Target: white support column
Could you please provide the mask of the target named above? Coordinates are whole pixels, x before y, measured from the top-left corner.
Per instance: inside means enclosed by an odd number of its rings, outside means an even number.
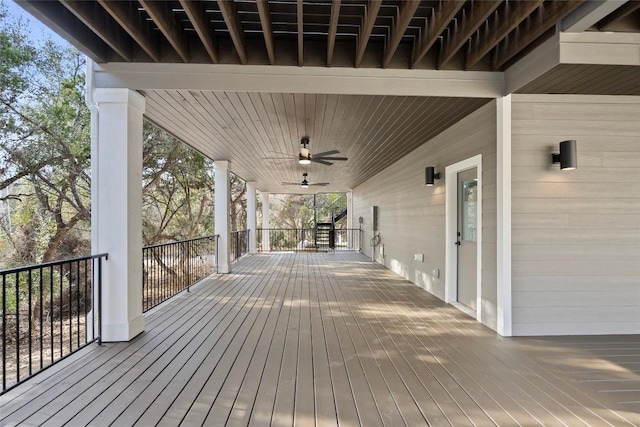
[[[511,227],[512,223],[511,194],[511,144],[512,140],[511,117],[511,95],[496,99],[497,111],[497,332],[504,336],[512,336],[512,278]]]
[[[230,184],[229,161],[225,160],[214,160],[215,182],[214,181],[215,189],[214,225],[215,233],[219,235],[217,251],[218,273],[231,273],[230,250]]]
[[[249,181],[246,183],[247,189],[247,227],[250,231],[249,232],[249,253],[253,254],[256,253],[257,222],[256,209],[256,182]]]
[[[351,190],[346,193],[347,201],[347,230],[348,228],[347,237],[347,245],[349,249],[353,249],[354,241],[352,240],[356,239],[357,234],[353,231],[353,194]]]
[[[145,101],[143,96],[129,89],[95,89],[94,98],[98,117],[94,130],[98,134],[92,145],[92,254],[108,253],[108,261],[103,264],[102,307],[102,341],[129,341],[144,330],[145,320],[142,310],[142,222],[141,217],[142,195],[142,130]]]
[[[262,243],[262,251],[266,252],[270,251],[270,237],[269,233],[270,223],[270,193],[266,192],[261,192],[262,208],[262,226],[263,230]]]

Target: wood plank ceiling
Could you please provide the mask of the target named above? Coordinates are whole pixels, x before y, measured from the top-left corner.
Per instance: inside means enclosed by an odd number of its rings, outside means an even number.
[[[585,1],[555,0],[258,0],[167,0],[17,0],[22,6],[97,62],[229,64],[491,71],[502,71],[555,33],[556,25]],[[233,171],[246,180],[256,180],[260,189],[275,192],[300,191],[279,184],[283,181],[300,182],[303,171],[308,171],[310,181],[332,183],[324,190],[352,189],[484,104],[488,99],[325,95],[273,93],[246,93],[156,90],[146,92],[147,117],[212,159],[230,159]],[[280,152],[296,156],[302,136],[311,137],[311,153],[337,149],[350,160],[330,166],[313,164],[305,170],[294,160],[262,159]],[[640,1],[630,1],[592,27],[591,31],[640,31]]]

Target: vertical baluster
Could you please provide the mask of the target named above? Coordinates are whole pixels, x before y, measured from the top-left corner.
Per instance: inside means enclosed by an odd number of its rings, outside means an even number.
[[[2,273],[2,336],[2,340],[3,344],[2,349],[2,373],[3,383],[2,390],[6,390],[6,364],[7,360],[6,349],[7,342],[6,333],[6,324],[7,320],[6,307],[6,275]]]
[[[63,353],[63,296],[63,279],[64,273],[63,264],[60,264],[60,274],[59,287],[60,285],[59,294],[59,303],[60,323],[59,327],[60,331],[60,357],[62,357]]]
[[[76,274],[77,272],[76,281],[76,288],[77,292],[76,299],[76,313],[75,311],[77,331],[76,329],[77,337],[77,348],[81,347],[80,346],[80,261],[76,261]]]
[[[72,264],[68,262],[68,269],[69,275],[68,286],[69,300],[68,304],[69,318],[69,351],[72,351],[73,347],[73,332],[72,325],[73,327],[72,312],[72,303],[73,305],[72,296],[73,272]]]
[[[29,362],[29,366],[28,369],[29,375],[32,375],[32,322],[31,323],[32,315],[32,291],[33,293],[32,284],[32,271],[33,270],[29,269],[27,274],[28,292],[28,320],[27,318],[28,326],[28,346],[29,354],[28,358]]]
[[[98,259],[98,332],[99,336],[98,340],[98,344],[102,346],[102,259],[100,256]]]
[[[16,373],[17,381],[20,382],[20,329],[19,302],[20,298],[19,287],[19,273],[16,273],[15,277],[16,309],[16,369],[17,369]]]
[[[84,343],[85,344],[89,342],[88,324],[88,309],[89,305],[88,300],[88,274],[89,268],[88,261],[89,260],[85,259],[84,264],[84,303],[83,301],[84,308],[84,334],[85,338]]]
[[[54,268],[52,264],[49,269],[49,281],[50,289],[49,302],[50,310],[49,315],[50,337],[50,342],[51,344],[50,349],[51,355],[50,359],[52,364],[54,361],[54,350],[55,346],[54,337],[54,323],[53,319],[54,311]]]
[[[40,310],[39,315],[40,313],[39,336],[40,364],[40,369],[43,369],[43,361],[44,357],[43,346],[43,324],[44,320],[43,313],[43,269],[44,268],[40,267],[39,272],[39,302]]]

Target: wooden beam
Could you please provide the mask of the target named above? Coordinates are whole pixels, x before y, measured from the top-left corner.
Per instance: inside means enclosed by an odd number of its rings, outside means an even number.
[[[495,70],[500,68],[530,44],[556,25],[561,20],[579,6],[584,0],[576,1],[556,1],[549,3],[545,3],[540,7],[539,12],[525,21],[521,25],[526,24],[527,28],[514,33],[512,37],[508,37],[499,43],[494,52],[492,62],[492,68]]]
[[[333,0],[332,3],[330,23],[328,34],[327,62],[327,66],[331,66],[332,62],[335,45],[335,39],[337,32],[337,28],[339,20],[340,12],[341,0]]]
[[[217,0],[217,2],[226,25],[228,29],[237,52],[242,64],[247,64],[247,54],[244,36],[238,16],[236,12],[234,2],[226,0]]]
[[[219,63],[219,58],[215,44],[215,42],[213,30],[206,18],[204,8],[201,1],[185,0],[180,0],[180,3],[194,28],[213,63]]]
[[[423,31],[424,34],[418,46],[414,50],[410,68],[414,68],[417,63],[421,60],[438,39],[440,35],[446,28],[464,5],[466,1],[445,1],[440,3],[438,10],[433,13],[430,22],[427,23],[425,28]]]
[[[381,5],[381,0],[369,0],[369,1],[366,7],[364,21],[360,29],[359,40],[356,53],[355,64],[356,68],[360,66],[374,25]]]
[[[569,15],[562,20],[561,31],[566,32],[580,33],[586,31],[619,8],[627,2],[627,0],[590,0],[582,5]]]
[[[382,66],[385,67],[389,64],[400,43],[401,39],[420,5],[420,0],[408,0],[402,3],[398,18],[394,25],[392,34],[386,48],[383,58]]]
[[[185,37],[179,25],[176,21],[167,3],[153,0],[138,0],[139,2],[162,33],[185,63],[189,62],[189,51]]]
[[[276,61],[275,54],[275,46],[271,20],[269,8],[267,0],[256,0],[256,3],[263,33],[266,47],[269,59],[271,65],[274,65]]]
[[[58,34],[84,53],[94,61],[99,63],[109,61],[108,55],[109,47],[103,40],[81,23],[75,15],[57,2],[51,1],[29,1],[19,0],[15,2],[33,16],[49,28]]]
[[[598,28],[599,30],[606,31],[613,24],[619,19],[623,18],[634,12],[640,8],[640,1],[631,1],[626,3],[612,13],[606,17],[599,23]]]
[[[480,27],[502,2],[502,0],[486,0],[484,1],[477,1],[472,3],[466,16],[463,16],[462,22],[457,25],[453,30],[451,35],[446,39],[438,60],[438,68],[440,68],[448,63],[464,45],[478,28]]]
[[[471,41],[471,47],[466,59],[465,68],[467,69],[473,66],[523,21],[545,1],[543,0],[535,0],[533,1],[527,1],[507,2],[505,11],[507,16],[496,16],[495,21],[478,34],[477,39],[479,43],[474,44],[475,39]]]
[[[297,48],[298,52],[298,65],[303,67],[304,63],[304,49],[303,45],[304,37],[304,30],[303,21],[304,17],[303,6],[303,0],[297,0],[297,38],[298,44]]]
[[[94,2],[60,0],[60,3],[64,6],[80,20],[85,25],[99,37],[125,61],[130,62],[133,60],[132,41],[128,34],[124,33],[105,11],[99,5]]]
[[[145,21],[141,17],[137,9],[131,2],[127,2],[114,0],[96,0],[105,10],[130,36],[155,62],[161,62],[161,51],[158,43],[151,33]]]

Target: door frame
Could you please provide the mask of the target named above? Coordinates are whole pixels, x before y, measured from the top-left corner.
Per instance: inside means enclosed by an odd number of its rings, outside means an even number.
[[[482,221],[483,214],[482,205],[483,190],[482,179],[482,154],[478,155],[445,167],[445,186],[446,198],[445,207],[446,223],[445,227],[446,231],[445,245],[446,249],[445,290],[445,302],[450,303],[480,321],[482,320]],[[478,189],[477,216],[477,258],[476,262],[477,274],[477,307],[475,313],[457,302],[457,265],[458,261],[456,240],[457,242],[458,212],[458,184],[457,173],[477,168]]]

